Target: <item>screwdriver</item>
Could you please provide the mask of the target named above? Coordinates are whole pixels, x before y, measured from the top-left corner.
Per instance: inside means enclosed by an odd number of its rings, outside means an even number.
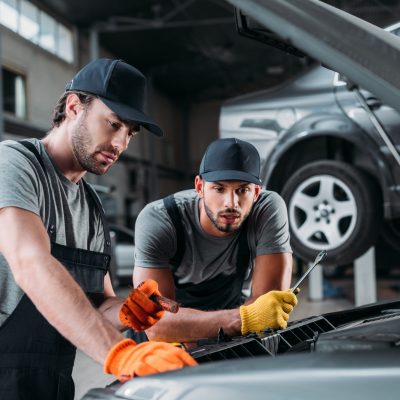
[[[163,310],[173,313],[177,313],[179,309],[179,304],[175,301],[161,295],[152,294],[149,298],[155,303],[160,306]],[[142,282],[138,285],[138,289],[142,286],[144,282]]]
[[[325,260],[325,258],[327,254],[327,250],[325,249],[320,252],[317,255],[314,261],[314,262],[301,277],[290,290],[295,294],[296,294],[300,291],[299,287],[302,282],[317,265],[321,263],[324,258]]]

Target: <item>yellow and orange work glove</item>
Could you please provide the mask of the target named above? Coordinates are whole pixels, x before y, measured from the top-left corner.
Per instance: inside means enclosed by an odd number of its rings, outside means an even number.
[[[136,376],[140,376],[178,369],[188,366],[194,366],[198,364],[187,352],[168,343],[160,342],[146,342],[138,344],[131,339],[124,339],[111,348],[107,356],[104,365],[104,372],[115,375],[122,383]]]
[[[287,327],[287,322],[289,318],[289,314],[297,303],[296,295],[289,290],[285,291],[271,291],[259,297],[250,305],[245,305],[240,307],[240,313],[242,324],[241,330],[243,335],[245,335],[251,332],[259,332],[267,328],[278,329],[283,329]]]
[[[120,307],[119,318],[122,324],[137,331],[142,331],[149,328],[161,319],[165,312],[157,303],[150,300],[150,296],[155,295],[160,295],[157,282],[153,280],[149,279],[142,283],[136,288],[131,290],[125,301]]]

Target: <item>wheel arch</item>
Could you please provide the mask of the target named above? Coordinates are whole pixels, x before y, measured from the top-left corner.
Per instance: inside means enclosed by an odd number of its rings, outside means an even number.
[[[361,135],[352,135],[352,140],[337,132],[313,132],[292,137],[280,146],[277,146],[276,151],[271,155],[269,163],[265,165],[262,176],[264,185],[270,190],[280,192],[286,182],[294,172],[308,163],[320,160],[335,160],[350,163],[369,175],[378,185],[385,201],[389,196],[388,186],[389,188],[391,179],[388,175],[389,170],[384,160],[376,152],[372,151],[373,147],[370,145],[366,145],[365,137],[366,133],[361,131],[364,137],[364,142],[361,142]]]

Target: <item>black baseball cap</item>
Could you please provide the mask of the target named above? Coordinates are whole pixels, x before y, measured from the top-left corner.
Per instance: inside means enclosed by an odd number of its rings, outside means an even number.
[[[115,59],[103,59],[94,60],[82,68],[67,85],[65,89],[67,92],[73,90],[86,92],[95,95],[106,105],[121,118],[137,122],[137,123],[158,136],[162,136],[163,132],[159,126],[147,115],[144,112],[146,96],[146,79],[144,75],[134,67],[121,60]]]
[[[258,151],[252,144],[235,138],[226,138],[213,141],[207,148],[200,165],[199,175],[205,180],[210,182],[228,180],[237,180],[254,183],[259,185],[262,183],[260,179],[260,157]]]

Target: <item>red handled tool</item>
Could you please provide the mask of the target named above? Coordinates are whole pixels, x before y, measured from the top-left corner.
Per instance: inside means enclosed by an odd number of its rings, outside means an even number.
[[[160,295],[156,295],[154,294],[150,296],[150,300],[151,300],[156,303],[163,309],[166,311],[173,313],[177,313],[179,309],[179,304],[175,301]]]
[[[179,304],[175,301],[161,295],[153,294],[148,298],[157,304],[164,310],[173,313],[177,313],[179,309]],[[137,290],[138,289],[143,285],[144,281],[137,286]]]

